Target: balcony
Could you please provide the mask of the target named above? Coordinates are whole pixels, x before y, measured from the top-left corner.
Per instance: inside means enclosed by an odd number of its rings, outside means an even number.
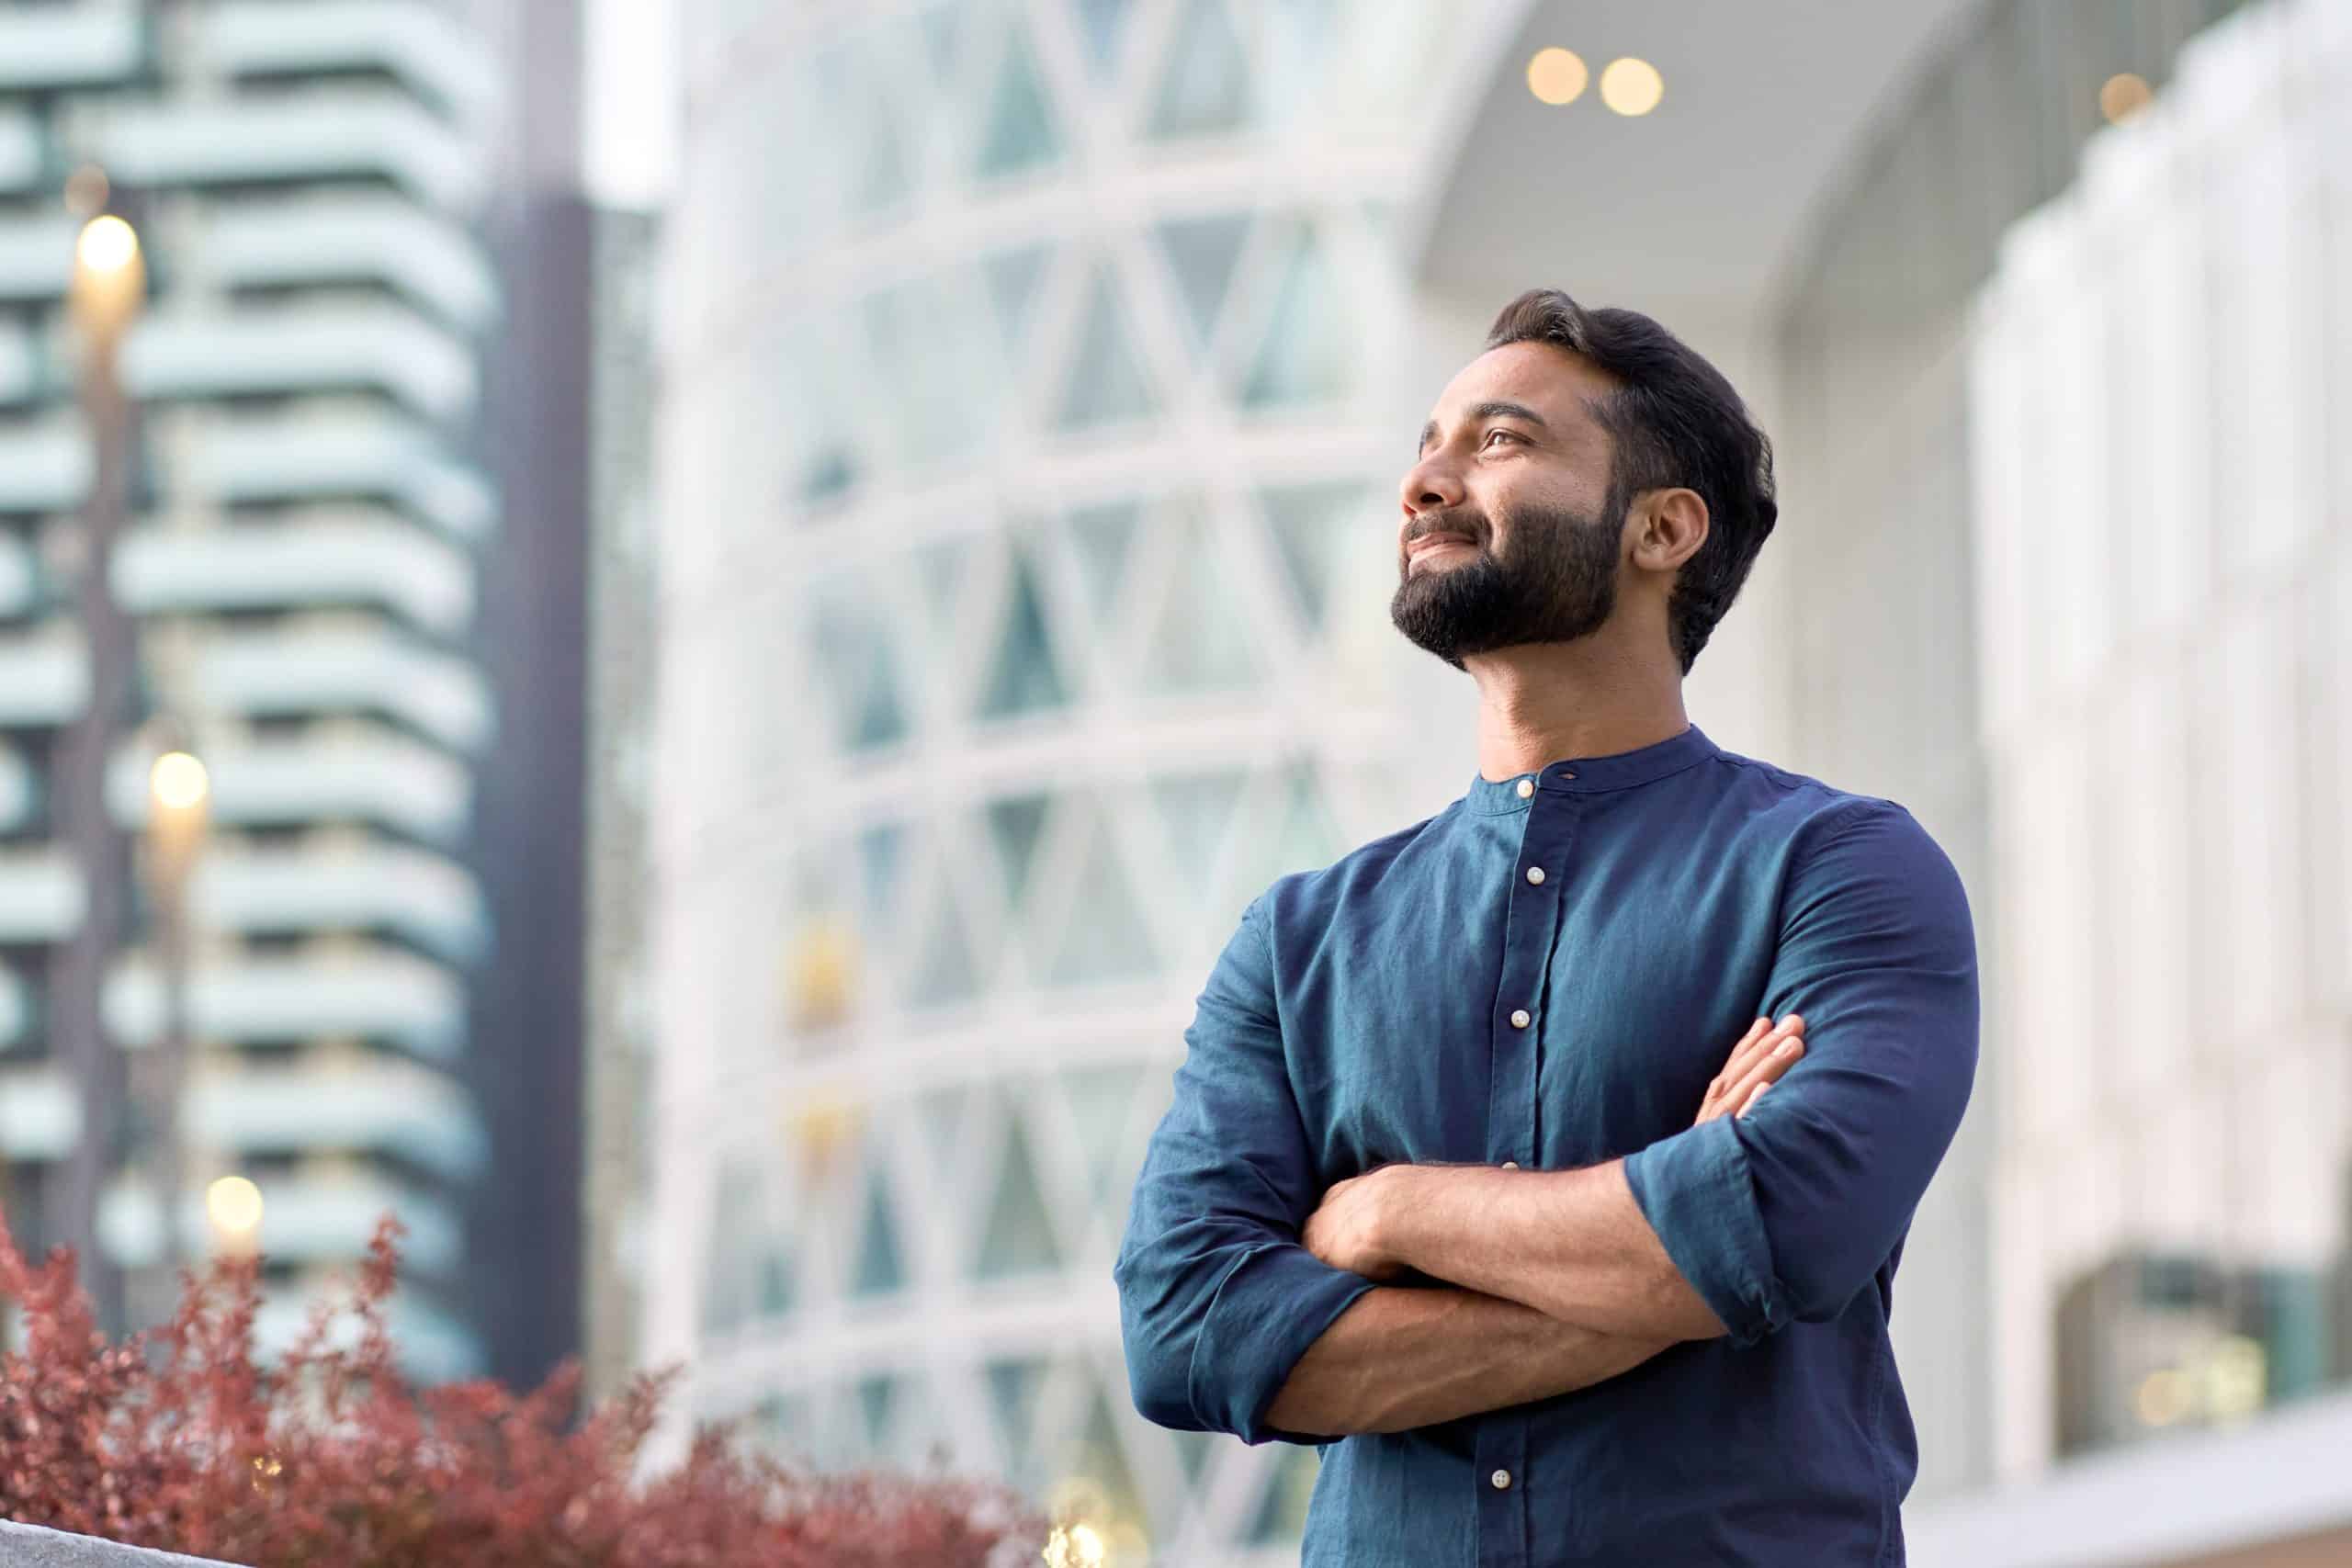
[[[208,1074],[190,1083],[183,1106],[181,1131],[189,1142],[243,1157],[302,1150],[334,1151],[396,1157],[454,1185],[479,1176],[487,1159],[487,1136],[478,1113],[462,1089],[444,1074],[410,1062],[379,1059],[344,1065],[287,1068],[250,1067]]]
[[[340,306],[308,306],[209,316],[151,317],[137,327],[122,348],[123,380],[135,397],[154,400],[368,389],[385,392],[430,420],[457,421],[471,412],[479,390],[477,367],[468,346],[407,308],[371,302]]]
[[[389,1212],[404,1225],[403,1258],[421,1270],[446,1276],[455,1273],[464,1259],[460,1224],[447,1203],[374,1173],[350,1172],[265,1179],[258,1183],[264,1202],[259,1247],[275,1262],[311,1265],[354,1264],[364,1258],[378,1220]],[[111,1260],[130,1268],[150,1267],[161,1261],[161,1204],[151,1188],[128,1183],[111,1188],[100,1201],[99,1233]],[[216,1242],[201,1190],[183,1192],[176,1217],[182,1257],[201,1258],[213,1250]]]
[[[88,698],[87,650],[71,624],[54,621],[26,634],[0,640],[0,728],[52,728],[79,715]]]
[[[78,227],[70,217],[43,213],[37,216],[10,218],[0,221],[0,301],[20,303],[62,300],[69,293]]]
[[[216,634],[202,646],[195,660],[194,685],[202,705],[214,711],[258,717],[301,716],[334,713],[380,714],[390,716],[456,750],[475,751],[488,739],[492,727],[491,697],[479,673],[465,660],[424,649],[385,630],[333,626],[299,626],[268,632]]]
[[[79,869],[62,848],[52,845],[0,851],[0,945],[43,945],[62,941],[80,926],[85,908],[85,888]]]
[[[46,1162],[63,1158],[78,1142],[82,1126],[82,1109],[78,1093],[62,1067],[52,1064],[0,1070],[0,1161]]]
[[[216,213],[201,243],[210,276],[227,288],[279,288],[363,280],[381,283],[463,330],[479,331],[490,323],[497,310],[497,287],[487,261],[466,231],[393,196],[357,195],[225,207]],[[10,279],[8,234],[0,229],[0,297],[5,297]]]
[[[45,177],[45,142],[38,125],[28,113],[0,107],[0,194],[21,195],[36,191]]]
[[[107,117],[89,144],[90,155],[127,185],[147,187],[241,186],[362,178],[382,178],[444,211],[465,215],[477,208],[484,193],[488,166],[479,149],[418,104],[398,93],[369,90],[317,90],[274,99],[156,104],[119,109]],[[272,7],[283,15],[297,15],[288,7]]]
[[[224,826],[304,826],[328,822],[368,822],[435,843],[450,845],[464,836],[471,807],[471,780],[466,769],[435,747],[375,726],[356,723],[286,739],[255,740],[235,748],[208,748],[205,759],[209,775],[211,819]],[[149,807],[149,756],[141,750],[119,751],[107,769],[107,795],[114,818],[126,828],[143,828]]]
[[[77,422],[58,420],[40,426],[12,432],[0,432],[0,513],[40,513],[64,512],[78,508],[87,497],[91,477],[91,452]]]
[[[322,498],[379,497],[408,511],[452,538],[469,541],[484,536],[496,522],[496,496],[476,473],[448,457],[441,442],[422,427],[384,411],[363,414],[306,412],[291,416],[215,419],[193,435],[175,482],[198,499],[226,504],[266,504]]]
[[[40,607],[43,596],[41,577],[31,548],[20,536],[0,531],[0,620],[24,617]]]
[[[377,71],[394,76],[460,118],[474,118],[495,107],[499,83],[481,39],[470,36],[440,13],[412,0],[313,0],[300,6],[247,2],[219,5],[204,15],[198,29],[201,49],[211,66],[238,76],[308,76],[337,72]]]
[[[40,355],[31,331],[16,322],[0,319],[0,408],[30,404],[42,395],[45,386]],[[0,252],[0,269],[5,269],[5,252]],[[5,270],[0,270],[0,286],[6,283]]]
[[[119,603],[137,615],[355,606],[381,608],[441,637],[461,636],[472,616],[474,586],[471,563],[465,556],[408,523],[361,507],[300,521],[189,530],[142,529],[120,540],[112,566],[112,582]]]
[[[334,954],[209,959],[196,965],[187,984],[189,1030],[195,1035],[235,1042],[284,1043],[327,1037],[360,1038],[394,1044],[422,1056],[452,1060],[464,1043],[465,996],[458,976],[440,964],[391,949],[367,946]],[[108,1030],[127,1048],[152,1046],[164,1031],[165,1000],[160,976],[144,959],[122,963],[107,978],[101,1005]]]
[[[189,896],[195,920],[202,930],[244,933],[360,931],[394,932],[455,964],[468,964],[481,953],[489,932],[482,894],[470,874],[460,864],[438,854],[397,844],[364,840],[349,845],[305,846],[298,850],[260,852],[216,848],[206,852],[193,875]],[[0,875],[0,897],[8,883]]]
[[[129,6],[21,7],[0,12],[0,92],[91,86],[124,82],[139,73],[147,57],[146,31],[141,11]]]
[[[21,831],[36,818],[43,793],[42,782],[18,750],[0,744],[0,834]]]

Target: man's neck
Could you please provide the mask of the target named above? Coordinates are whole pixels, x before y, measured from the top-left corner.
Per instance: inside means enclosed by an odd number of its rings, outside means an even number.
[[[1607,756],[1635,750],[1671,739],[1687,728],[1679,664],[1667,654],[1634,653],[1603,632],[1574,643],[1524,645],[1467,659],[1464,663],[1479,686],[1478,761],[1481,776],[1498,783],[1562,760]]]

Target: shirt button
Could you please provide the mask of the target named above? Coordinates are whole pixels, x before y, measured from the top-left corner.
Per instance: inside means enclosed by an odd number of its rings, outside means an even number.
[[[1523,778],[1517,784],[1517,794],[1521,798],[1527,798],[1532,796],[1535,790],[1535,785],[1532,779]]]
[[[1545,879],[1545,874],[1541,866],[1530,866],[1526,873],[1526,879],[1532,885],[1542,885]]]
[[[1505,1160],[1499,1168],[1506,1170],[1516,1170],[1520,1168],[1519,1163],[1513,1160]]]
[[[1526,1029],[1532,1021],[1532,1015],[1525,1010],[1516,1010],[1510,1016],[1510,1021],[1514,1028]]]
[[[1511,1475],[1508,1470],[1497,1469],[1490,1476],[1491,1485],[1498,1490],[1508,1490],[1511,1483]]]

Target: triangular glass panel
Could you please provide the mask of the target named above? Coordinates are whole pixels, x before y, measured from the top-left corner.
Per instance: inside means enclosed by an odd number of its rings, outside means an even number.
[[[1099,628],[1112,624],[1116,612],[1125,563],[1141,513],[1140,502],[1121,502],[1077,510],[1067,518],[1068,536],[1087,593],[1090,611]]]
[[[1274,840],[1275,852],[1285,871],[1310,869],[1327,864],[1340,852],[1339,835],[1313,766],[1301,762],[1290,769],[1285,788],[1285,807],[1281,828]]]
[[[1101,1381],[1090,1376],[1087,1415],[1077,1442],[1068,1445],[1059,1466],[1062,1474],[1090,1482],[1101,1491],[1112,1518],[1137,1519],[1144,1517],[1141,1495],[1119,1436],[1112,1397]]]
[[[1218,1443],[1219,1434],[1195,1431],[1170,1430],[1170,1437],[1174,1440],[1179,1458],[1189,1484],[1197,1487],[1201,1482],[1209,1459]]]
[[[1152,136],[1169,138],[1236,130],[1247,125],[1250,111],[1250,83],[1245,49],[1223,0],[1189,0],[1169,55],[1150,123]]]
[[[921,586],[927,628],[937,642],[952,639],[963,587],[968,579],[972,549],[972,538],[961,535],[931,542],[918,549],[917,572]]]
[[[1039,1394],[1046,1376],[1046,1364],[1043,1359],[993,1360],[985,1368],[990,1403],[1007,1469],[1007,1476],[1016,1487],[1024,1489],[1040,1478],[1036,1473],[1034,1426]]]
[[[876,213],[902,200],[910,190],[909,162],[904,140],[886,94],[876,89],[864,94],[872,121],[864,156],[851,192],[853,210],[860,215]]]
[[[1311,1447],[1291,1446],[1283,1450],[1248,1536],[1250,1544],[1278,1545],[1296,1543],[1303,1536],[1308,1506],[1320,1468],[1320,1451]]]
[[[759,1172],[750,1161],[739,1157],[722,1158],[716,1179],[707,1231],[701,1314],[707,1331],[726,1332],[745,1321],[751,1311],[751,1263],[764,1240],[758,1227],[763,1207]]]
[[[1308,629],[1320,632],[1329,604],[1331,586],[1346,547],[1351,540],[1374,535],[1369,498],[1363,485],[1342,481],[1296,486],[1272,487],[1260,492],[1260,500]]]
[[[1158,226],[1159,240],[1167,256],[1199,343],[1209,343],[1251,222],[1250,214],[1238,213],[1168,221]]]
[[[957,0],[928,6],[918,14],[925,49],[935,76],[943,82],[952,79],[958,51],[961,17],[966,7]]]
[[[1024,340],[1034,302],[1036,298],[1049,255],[1048,246],[1041,243],[989,255],[981,264],[986,284],[1008,351],[1018,351]]]
[[[1154,778],[1150,788],[1170,840],[1172,863],[1196,896],[1204,895],[1229,832],[1246,777],[1237,769],[1207,773]]]
[[[1207,528],[1196,523],[1187,527],[1174,554],[1173,571],[1145,658],[1143,678],[1146,690],[1154,694],[1187,695],[1247,688],[1257,677],[1256,637],[1239,597],[1227,578],[1222,557]]]
[[[1006,1144],[984,1233],[977,1269],[981,1280],[1001,1280],[1057,1269],[1064,1264],[1019,1113],[1008,1108]]]
[[[1045,793],[990,800],[987,808],[988,822],[1002,870],[1008,908],[1018,911],[1025,897],[1050,799]]]
[[[983,176],[1005,175],[1043,165],[1059,155],[1060,141],[1045,87],[1033,59],[1024,29],[1016,26],[1009,34],[994,87],[977,173]]]
[[[868,1168],[862,1237],[853,1285],[853,1295],[863,1296],[887,1294],[902,1289],[906,1282],[899,1238],[885,1179],[879,1169]]]
[[[865,646],[863,692],[847,739],[849,749],[857,750],[887,744],[905,737],[909,728],[895,660],[888,639],[869,624],[860,630]]]
[[[888,1452],[893,1413],[896,1406],[898,1388],[895,1379],[878,1374],[859,1379],[856,1389],[865,1450],[871,1454],[880,1455]]]
[[[763,1251],[758,1260],[758,1312],[761,1318],[771,1320],[787,1315],[793,1309],[797,1300],[796,1269],[788,1249],[782,1243],[771,1242]]]
[[[1152,973],[1157,962],[1146,924],[1131,882],[1111,835],[1110,827],[1098,814],[1089,832],[1073,905],[1049,977],[1057,985],[1099,983],[1139,978]]]
[[[1076,7],[1091,73],[1098,85],[1106,83],[1114,77],[1126,21],[1133,8],[1133,0],[1076,0]]]
[[[1250,407],[1291,406],[1329,401],[1348,392],[1358,372],[1357,350],[1351,335],[1351,311],[1340,278],[1311,231],[1299,231],[1283,271],[1268,327],[1242,386],[1242,402]]]
[[[910,990],[910,1000],[918,1007],[944,1006],[968,999],[978,989],[978,970],[953,891],[943,886],[933,891],[938,904],[927,942],[918,959]]]
[[[1004,619],[995,644],[993,667],[979,710],[981,717],[1004,718],[1066,705],[1070,694],[1054,653],[1034,566],[1027,551],[1018,547],[1013,549]]]
[[[1093,280],[1075,355],[1064,389],[1057,426],[1069,432],[1145,418],[1155,412],[1157,403],[1141,360],[1129,337],[1125,316],[1120,307],[1109,267],[1099,268]]]
[[[924,1134],[926,1156],[936,1169],[955,1169],[970,1092],[962,1088],[928,1090],[917,1099],[917,1112]]]
[[[1077,1134],[1080,1152],[1096,1195],[1110,1189],[1123,1146],[1129,1113],[1146,1073],[1140,1066],[1116,1065],[1108,1066],[1071,1070],[1060,1074],[1060,1082]]]
[[[869,932],[886,931],[892,924],[904,878],[906,829],[903,823],[888,823],[868,827],[857,838],[862,922]]]

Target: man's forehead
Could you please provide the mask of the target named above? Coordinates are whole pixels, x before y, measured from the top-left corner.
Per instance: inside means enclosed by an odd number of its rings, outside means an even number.
[[[1431,410],[1434,418],[1443,421],[1484,401],[1509,401],[1526,405],[1552,423],[1567,424],[1586,422],[1588,402],[1606,395],[1614,385],[1607,376],[1575,352],[1553,344],[1532,341],[1504,344],[1481,354],[1458,372]]]

